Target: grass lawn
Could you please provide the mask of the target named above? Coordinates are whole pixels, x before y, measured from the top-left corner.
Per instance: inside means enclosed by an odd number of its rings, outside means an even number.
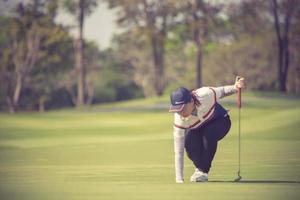
[[[167,97],[94,106],[79,111],[73,110],[54,111],[41,114],[37,113],[23,113],[12,115],[0,112],[0,199],[39,199],[97,199],[106,200],[125,199],[135,200],[145,199],[164,200],[225,199],[300,199],[300,98],[273,94],[265,96],[248,93],[244,99],[244,104],[242,110],[242,181],[238,183],[231,182],[236,178],[238,160],[237,113],[234,103],[234,96],[224,100],[223,105],[230,110],[232,125],[230,133],[219,144],[218,150],[207,183],[190,183],[188,180],[194,169],[192,163],[186,158],[185,163],[185,184],[178,184],[174,183],[174,168],[172,126],[173,116],[167,112]]]

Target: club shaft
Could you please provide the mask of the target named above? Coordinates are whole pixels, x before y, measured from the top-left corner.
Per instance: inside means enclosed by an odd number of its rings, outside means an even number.
[[[238,111],[239,115],[238,113],[238,159],[239,171],[240,173],[241,167],[241,108],[239,108]]]
[[[241,179],[240,172],[241,174],[241,111],[242,103],[241,92],[241,88],[238,89],[238,94],[237,98],[238,97],[237,101],[238,111],[238,175]]]

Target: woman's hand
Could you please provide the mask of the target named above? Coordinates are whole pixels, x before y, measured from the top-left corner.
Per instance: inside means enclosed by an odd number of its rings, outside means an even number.
[[[238,76],[237,75],[234,86],[236,89],[242,88],[245,88],[245,84],[244,77]]]

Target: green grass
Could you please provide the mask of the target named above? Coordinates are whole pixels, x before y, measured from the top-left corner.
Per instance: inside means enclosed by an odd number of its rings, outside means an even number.
[[[193,171],[193,165],[187,158],[185,162],[185,184],[174,184],[172,122],[172,115],[167,112],[168,97],[156,98],[87,107],[81,111],[71,110],[65,110],[49,112],[43,114],[35,113],[24,113],[12,115],[0,113],[0,199],[100,199],[104,200],[127,199],[153,199],[157,200],[194,199],[299,199],[300,193],[300,99],[296,97],[284,96],[276,94],[265,95],[253,93],[247,93],[244,98],[244,104],[242,110],[242,171],[243,181],[239,183],[231,182],[236,178],[237,166],[237,110],[234,104],[234,97],[230,97],[222,103],[231,110],[232,127],[230,133],[219,144],[218,150],[209,176],[210,182],[206,183],[189,183],[189,177]]]

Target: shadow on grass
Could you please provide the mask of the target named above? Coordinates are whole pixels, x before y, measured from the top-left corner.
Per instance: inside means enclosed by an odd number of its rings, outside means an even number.
[[[215,183],[253,183],[257,184],[261,183],[265,184],[266,183],[279,184],[283,183],[292,184],[300,184],[300,181],[283,180],[248,180],[232,181],[225,181],[217,180],[213,180],[208,182]]]

